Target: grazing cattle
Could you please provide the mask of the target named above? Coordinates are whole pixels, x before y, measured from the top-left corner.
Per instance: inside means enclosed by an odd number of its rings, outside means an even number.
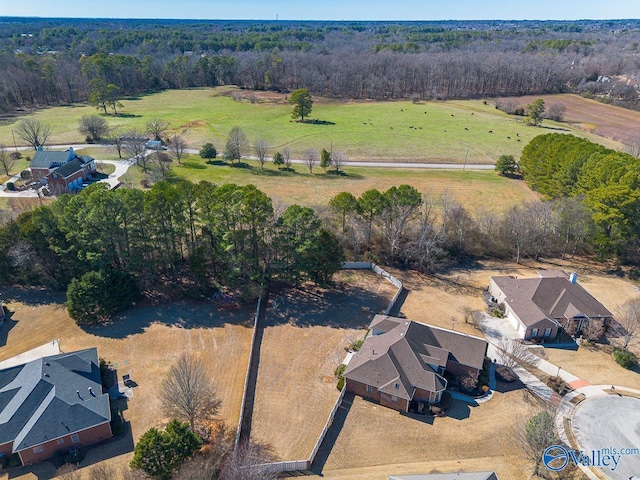
[[[487,133],[493,134],[493,130],[489,130],[489,132]]]
[[[507,139],[511,140],[511,137],[509,136],[507,136]]]
[[[470,130],[466,127],[463,129],[466,131]]]

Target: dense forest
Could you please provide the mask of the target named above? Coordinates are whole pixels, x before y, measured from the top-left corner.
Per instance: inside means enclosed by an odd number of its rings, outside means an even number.
[[[86,101],[99,85],[114,85],[119,95],[126,96],[161,89],[235,84],[244,88],[287,92],[303,87],[315,95],[343,98],[389,99],[396,98],[451,99],[561,92],[576,92],[638,109],[637,75],[640,70],[640,21],[510,22],[502,21],[394,22],[181,21],[0,18],[0,112],[12,112],[19,109]]]

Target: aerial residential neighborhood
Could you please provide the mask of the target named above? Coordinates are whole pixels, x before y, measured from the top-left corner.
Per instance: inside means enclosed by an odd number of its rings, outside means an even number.
[[[364,6],[351,2],[298,5],[290,0],[247,2],[107,3],[25,1],[0,7],[0,480],[272,480],[299,476],[337,480],[631,480],[640,478],[640,11],[635,4],[541,2],[515,5],[465,0],[429,5],[412,0]]]

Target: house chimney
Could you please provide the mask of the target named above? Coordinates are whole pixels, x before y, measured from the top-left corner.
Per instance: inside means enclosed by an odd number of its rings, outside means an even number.
[[[572,274],[571,272],[569,279],[570,283],[575,284],[577,284],[577,273],[573,272]]]

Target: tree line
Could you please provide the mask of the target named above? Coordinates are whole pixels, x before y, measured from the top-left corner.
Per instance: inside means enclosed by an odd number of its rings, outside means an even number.
[[[569,135],[549,134],[536,137],[525,147],[521,155],[520,167],[528,186],[551,199],[578,199],[587,210],[595,227],[592,245],[602,256],[615,254],[622,262],[636,265],[640,264],[640,158],[627,153],[615,151],[595,143]]]
[[[200,87],[234,84],[245,88],[289,92],[305,86],[312,94],[344,98],[386,99],[415,97],[426,99],[470,98],[577,91],[637,106],[637,97],[626,81],[598,81],[602,78],[634,73],[639,67],[640,34],[638,21],[550,23],[528,22],[436,22],[414,23],[287,22],[152,22],[119,20],[95,20],[89,21],[30,19],[8,23],[0,36],[0,111],[79,102],[102,97],[104,110],[110,99],[159,89]]]
[[[0,228],[0,271],[5,282],[44,285],[67,291],[69,312],[81,323],[102,320],[136,300],[138,291],[177,295],[209,295],[214,290],[234,292],[238,300],[254,301],[264,274],[293,283],[308,279],[321,283],[327,283],[344,261],[344,253],[336,236],[324,228],[317,214],[310,208],[294,205],[277,212],[269,197],[253,185],[241,186],[230,184],[218,186],[204,181],[197,184],[181,180],[173,182],[159,181],[148,190],[128,189],[107,190],[104,184],[93,185],[76,195],[63,195],[50,206],[43,206],[21,215]]]

